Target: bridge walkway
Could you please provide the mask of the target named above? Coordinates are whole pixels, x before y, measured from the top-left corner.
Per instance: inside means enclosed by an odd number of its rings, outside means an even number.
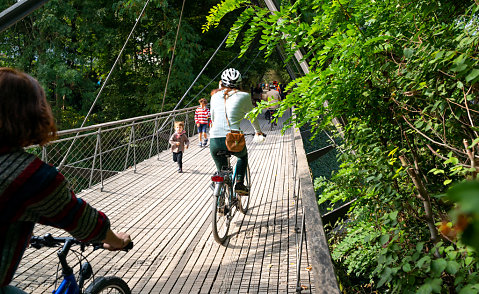
[[[97,275],[114,275],[122,277],[128,284],[134,293],[289,293],[296,292],[297,244],[295,229],[296,219],[300,225],[301,211],[296,215],[294,192],[297,184],[294,180],[295,158],[293,128],[281,136],[280,127],[287,117],[283,117],[277,126],[270,131],[266,121],[260,118],[263,129],[269,134],[263,144],[252,143],[252,136],[246,137],[253,183],[249,213],[245,215],[236,212],[229,233],[230,237],[225,245],[218,245],[212,237],[210,216],[211,204],[210,176],[216,170],[207,148],[199,148],[197,136],[190,138],[191,145],[184,155],[184,173],[179,174],[170,152],[165,151],[154,157],[137,164],[135,173],[132,167],[105,181],[103,192],[97,184],[77,195],[109,215],[114,230],[130,232],[135,244],[134,249],[128,252],[110,252],[103,250],[85,252]],[[28,248],[14,279],[16,285],[30,293],[46,293],[52,291],[57,267],[56,249],[44,248],[40,250]],[[304,241],[300,268],[303,293],[315,292],[308,260],[307,242]],[[33,232],[37,235],[51,233],[58,236],[66,234],[62,231],[38,225]],[[251,125],[244,120],[242,127],[247,133],[253,132]],[[72,264],[76,264],[76,257],[71,253]]]

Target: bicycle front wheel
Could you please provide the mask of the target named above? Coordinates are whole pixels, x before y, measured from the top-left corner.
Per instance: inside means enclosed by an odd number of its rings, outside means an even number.
[[[219,243],[219,244],[223,244],[227,238],[227,234],[229,229],[230,222],[228,218],[230,214],[230,205],[229,201],[230,197],[229,187],[225,184],[216,184],[215,191],[213,199],[212,214],[212,231],[215,241]]]
[[[94,280],[94,282],[86,289],[85,294],[100,294],[100,293],[104,294],[108,293],[119,294],[131,294],[131,290],[124,280],[118,277],[111,276],[109,277],[100,277]]]
[[[249,206],[251,191],[251,178],[249,165],[248,164],[246,171],[244,179],[244,184],[248,189],[249,193],[250,194],[246,196],[244,195],[236,194],[236,196],[238,200],[239,205],[238,206],[240,211],[245,215],[247,211]]]

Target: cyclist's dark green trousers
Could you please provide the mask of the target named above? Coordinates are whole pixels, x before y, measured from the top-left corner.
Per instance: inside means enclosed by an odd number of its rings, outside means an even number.
[[[216,152],[223,150],[228,150],[226,146],[225,139],[227,138],[223,137],[221,138],[210,138],[210,152],[216,165],[217,170],[220,171],[223,166],[227,166],[227,160],[225,156],[218,156]],[[246,145],[243,150],[239,152],[233,153],[238,158],[236,166],[236,174],[237,172],[236,178],[237,182],[243,182],[245,173],[246,173],[246,169],[248,164],[248,157],[247,150]]]

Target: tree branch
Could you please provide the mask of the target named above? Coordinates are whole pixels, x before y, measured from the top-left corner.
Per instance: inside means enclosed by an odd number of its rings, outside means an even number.
[[[472,127],[473,132],[477,138],[479,135],[477,133],[474,129],[474,124],[470,114],[469,107],[467,101],[467,96],[470,92],[472,88],[472,86],[468,89],[467,93],[464,92],[464,88],[461,90],[463,90],[464,98],[465,107],[467,111],[468,117]]]
[[[402,116],[403,118],[409,126],[422,136],[428,140],[432,142],[437,145],[442,146],[449,149],[461,154],[465,155],[466,154],[462,151],[446,144],[438,142],[430,138],[426,135],[413,126],[406,118],[403,114]]]
[[[444,160],[448,160],[448,158],[440,154],[436,151],[428,144],[426,144],[426,145],[431,152],[438,157]],[[459,163],[457,164],[463,167],[468,168],[469,168],[469,166],[465,164]]]
[[[473,178],[474,181],[477,177],[478,171],[476,166],[476,162],[474,156],[474,150],[473,148],[469,148],[469,145],[466,139],[464,139],[463,142],[465,149],[471,163],[471,166],[469,166],[475,170],[475,171],[472,172]]]
[[[425,210],[425,217],[430,233],[431,242],[436,243],[439,241],[438,236],[438,232],[435,224],[430,197],[423,183],[420,178],[417,174],[415,170],[408,165],[405,157],[401,155],[399,158],[402,165],[406,170],[416,188],[419,193],[415,196],[422,201],[423,201],[423,205]]]

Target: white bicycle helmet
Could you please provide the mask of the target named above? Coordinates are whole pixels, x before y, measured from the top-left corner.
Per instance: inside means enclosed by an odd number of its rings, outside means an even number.
[[[231,88],[238,88],[242,79],[239,71],[233,68],[229,68],[224,71],[223,72],[221,76],[221,81],[223,86]]]

